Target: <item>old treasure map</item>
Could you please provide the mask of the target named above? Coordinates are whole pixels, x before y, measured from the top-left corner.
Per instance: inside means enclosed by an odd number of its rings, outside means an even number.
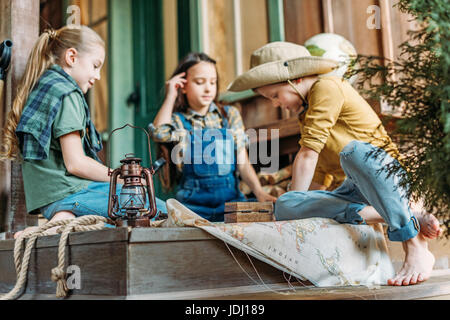
[[[168,211],[168,219],[157,223],[159,227],[197,227],[256,258],[278,269],[302,280],[307,280],[319,287],[360,285],[371,286],[385,285],[388,279],[394,277],[394,269],[388,254],[383,231],[380,224],[375,226],[342,224],[330,219],[319,218],[285,221],[242,223],[212,223],[202,218],[173,198],[166,201]]]

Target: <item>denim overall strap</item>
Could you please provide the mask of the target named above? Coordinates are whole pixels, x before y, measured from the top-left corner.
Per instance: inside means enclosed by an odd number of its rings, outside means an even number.
[[[230,106],[224,106],[225,113],[227,114],[227,117],[222,117],[222,122],[223,128],[227,128],[227,130],[229,125],[228,120],[228,113]]]
[[[228,129],[228,122],[223,116],[222,128],[213,128],[195,129],[185,116],[179,113],[177,113],[184,127],[189,133],[190,140],[186,145],[185,156],[183,166],[182,180],[176,198],[189,208],[203,217],[211,221],[223,221],[224,203],[234,200],[239,201],[245,201],[245,197],[239,192],[237,179],[235,175],[236,167],[236,161],[234,149],[234,140]]]
[[[191,124],[181,112],[175,112],[174,114],[178,116],[182,123],[184,128],[188,131],[190,131],[192,130],[192,126]]]
[[[177,112],[173,113],[176,114],[178,116],[182,123],[184,128],[188,131],[191,131],[192,129],[192,125],[181,112]],[[228,128],[229,124],[227,117],[222,117],[222,124],[223,128]],[[230,106],[224,106],[224,109],[227,115],[228,115],[228,113]]]
[[[231,176],[228,178],[234,178],[236,167],[235,162],[236,162],[234,150],[234,141],[233,137],[227,128],[228,122],[224,117],[222,121],[224,128],[209,128],[199,129],[193,128],[192,124],[182,113],[176,113],[180,119],[185,129],[189,132],[188,137],[189,139],[186,144],[183,167],[183,180],[188,180],[194,178],[225,176]]]

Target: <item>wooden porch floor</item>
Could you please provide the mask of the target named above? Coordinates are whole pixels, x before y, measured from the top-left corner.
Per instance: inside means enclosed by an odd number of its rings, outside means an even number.
[[[433,272],[432,277],[427,281],[420,284],[406,287],[381,286],[376,288],[354,287],[317,288],[306,282],[302,284],[295,279],[291,279],[290,284],[280,271],[256,259],[252,259],[255,267],[261,277],[260,281],[251,281],[235,262],[236,258],[245,270],[253,270],[246,256],[237,249],[231,248],[235,256],[235,260],[224,243],[202,230],[194,228],[138,228],[128,232],[126,228],[113,229],[70,234],[66,255],[67,265],[81,265],[82,275],[82,288],[73,290],[67,299],[138,300],[316,300],[377,300],[450,299],[450,269],[448,265],[449,251],[448,241],[437,241],[430,246],[440,264]],[[59,235],[38,238],[31,257],[26,292],[20,299],[55,299],[55,284],[50,279],[50,271],[56,264]],[[7,293],[14,285],[16,277],[13,259],[14,240],[0,241],[0,293]],[[403,260],[400,250],[395,245],[389,248],[391,257],[394,262]]]
[[[256,293],[238,294],[216,297],[213,299],[228,300],[250,300],[254,299],[261,300],[430,300],[450,300],[450,270],[435,270],[434,274],[429,280],[419,284],[405,287],[382,286],[378,288],[370,289],[366,287],[323,288],[310,287],[308,288],[296,288],[295,292],[291,291],[290,295],[284,295],[270,291],[261,293]],[[284,290],[281,292],[289,292],[289,290]]]

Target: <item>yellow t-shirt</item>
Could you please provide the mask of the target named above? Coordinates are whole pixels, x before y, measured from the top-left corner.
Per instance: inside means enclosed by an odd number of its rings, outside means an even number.
[[[308,95],[309,108],[306,113],[299,117],[301,136],[299,143],[302,147],[307,147],[319,153],[319,158],[314,178],[315,182],[322,183],[328,174],[333,176],[333,185],[338,186],[346,177],[340,165],[339,154],[348,143],[354,140],[368,142],[375,146],[383,149],[394,158],[400,160],[400,155],[397,148],[388,135],[379,118],[372,108],[346,80],[332,76],[322,76],[313,85]]]

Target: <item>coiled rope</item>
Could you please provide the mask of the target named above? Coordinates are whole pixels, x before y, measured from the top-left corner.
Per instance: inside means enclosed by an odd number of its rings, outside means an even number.
[[[57,232],[61,234],[58,250],[58,264],[51,272],[51,281],[57,282],[56,297],[61,298],[67,296],[68,289],[65,277],[65,250],[68,237],[71,232],[79,232],[100,230],[105,228],[104,223],[107,222],[107,218],[100,216],[89,215],[76,218],[49,222],[39,227],[26,230],[16,239],[14,250],[14,260],[17,278],[14,288],[7,294],[0,296],[0,300],[13,300],[19,297],[21,294],[26,282],[31,253],[37,238],[43,236],[52,235],[47,230],[59,226]],[[22,254],[23,246],[26,239],[28,239],[23,256]]]

